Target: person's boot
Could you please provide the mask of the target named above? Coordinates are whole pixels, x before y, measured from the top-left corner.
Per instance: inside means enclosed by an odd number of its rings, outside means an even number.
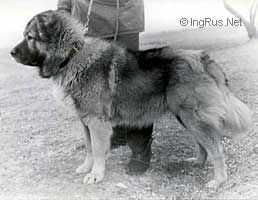
[[[111,138],[111,149],[115,149],[121,146],[125,146],[127,143],[127,129],[128,128],[124,127],[116,126],[118,127],[113,127],[113,134]]]
[[[133,129],[129,129],[127,132],[127,140],[128,144],[132,151],[132,155],[130,160],[128,164],[126,172],[131,175],[138,175],[144,173],[149,167],[152,153],[151,151],[152,137],[153,125],[150,126],[146,128],[137,129],[135,128]]]

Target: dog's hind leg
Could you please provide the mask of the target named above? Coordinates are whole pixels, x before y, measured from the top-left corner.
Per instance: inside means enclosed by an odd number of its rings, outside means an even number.
[[[221,142],[221,135],[217,129],[217,128],[213,126],[214,125],[210,123],[197,117],[191,109],[187,110],[181,110],[179,113],[181,119],[188,129],[193,132],[195,138],[200,145],[203,149],[201,150],[207,152],[208,155],[212,162],[214,166],[214,179],[210,181],[207,185],[207,187],[214,188],[216,188],[227,179],[227,168],[225,162],[224,154],[223,149]]]
[[[91,170],[93,166],[93,159],[92,150],[90,134],[89,128],[85,125],[83,123],[82,121],[82,123],[84,128],[85,139],[86,149],[86,155],[84,163],[81,165],[76,169],[76,173],[89,173]]]
[[[208,155],[206,149],[198,142],[199,141],[195,139],[196,147],[198,148],[198,152],[197,157],[189,158],[185,160],[188,162],[190,162],[194,164],[195,165],[197,165],[204,166],[205,162],[206,162],[207,158]],[[175,116],[179,123],[185,128],[187,128],[185,124],[183,122],[179,115],[177,115]]]
[[[224,153],[222,144],[221,143],[221,137],[217,131],[217,130],[213,128],[206,124],[202,124],[203,126],[200,131],[195,131],[194,133],[198,141],[204,148],[207,152],[210,159],[213,164],[214,168],[214,179],[207,183],[207,187],[211,188],[215,188],[219,186],[222,183],[227,180],[227,167],[225,163]]]
[[[112,127],[110,122],[108,122],[101,120],[95,118],[89,121],[88,125],[90,132],[91,144],[92,148],[93,162],[93,166],[91,172],[86,175],[83,182],[86,184],[90,184],[97,183],[103,180],[105,172],[106,156],[108,153],[110,149],[110,141],[112,133]]]

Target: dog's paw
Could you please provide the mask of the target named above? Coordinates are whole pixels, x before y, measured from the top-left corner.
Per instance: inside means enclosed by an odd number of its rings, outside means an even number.
[[[91,172],[84,177],[83,183],[88,185],[89,184],[94,184],[99,182],[103,180],[104,176],[104,172],[98,172],[94,170],[91,171]]]
[[[80,174],[81,173],[88,173],[92,170],[93,164],[93,160],[91,156],[87,156],[83,164],[79,166],[76,170],[76,173]]]

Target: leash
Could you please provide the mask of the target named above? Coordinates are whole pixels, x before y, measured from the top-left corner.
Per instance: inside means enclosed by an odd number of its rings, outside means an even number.
[[[120,4],[120,0],[116,0],[116,23],[115,28],[114,39],[112,40],[117,41],[117,39],[119,31],[119,16]],[[89,26],[90,18],[91,14],[94,1],[95,0],[90,0],[90,1],[87,14],[87,20],[85,25],[86,31],[85,30],[86,34],[87,34],[89,30]]]
[[[120,4],[120,0],[117,0],[116,7],[116,25],[115,29],[116,27],[114,37],[114,41],[118,41],[117,40],[119,29],[119,14]]]
[[[89,28],[90,17],[92,10],[94,0],[90,0],[90,1],[87,14],[87,20],[85,25],[86,31],[87,34],[89,30]]]

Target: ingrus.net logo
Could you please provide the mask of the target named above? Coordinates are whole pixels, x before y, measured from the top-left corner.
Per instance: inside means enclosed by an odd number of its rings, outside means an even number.
[[[201,28],[216,27],[239,27],[244,26],[244,25],[241,19],[235,18],[226,18],[222,19],[216,18],[207,17],[201,18],[192,18],[182,17],[179,22],[181,27],[182,26],[185,27],[198,28],[203,29]]]

